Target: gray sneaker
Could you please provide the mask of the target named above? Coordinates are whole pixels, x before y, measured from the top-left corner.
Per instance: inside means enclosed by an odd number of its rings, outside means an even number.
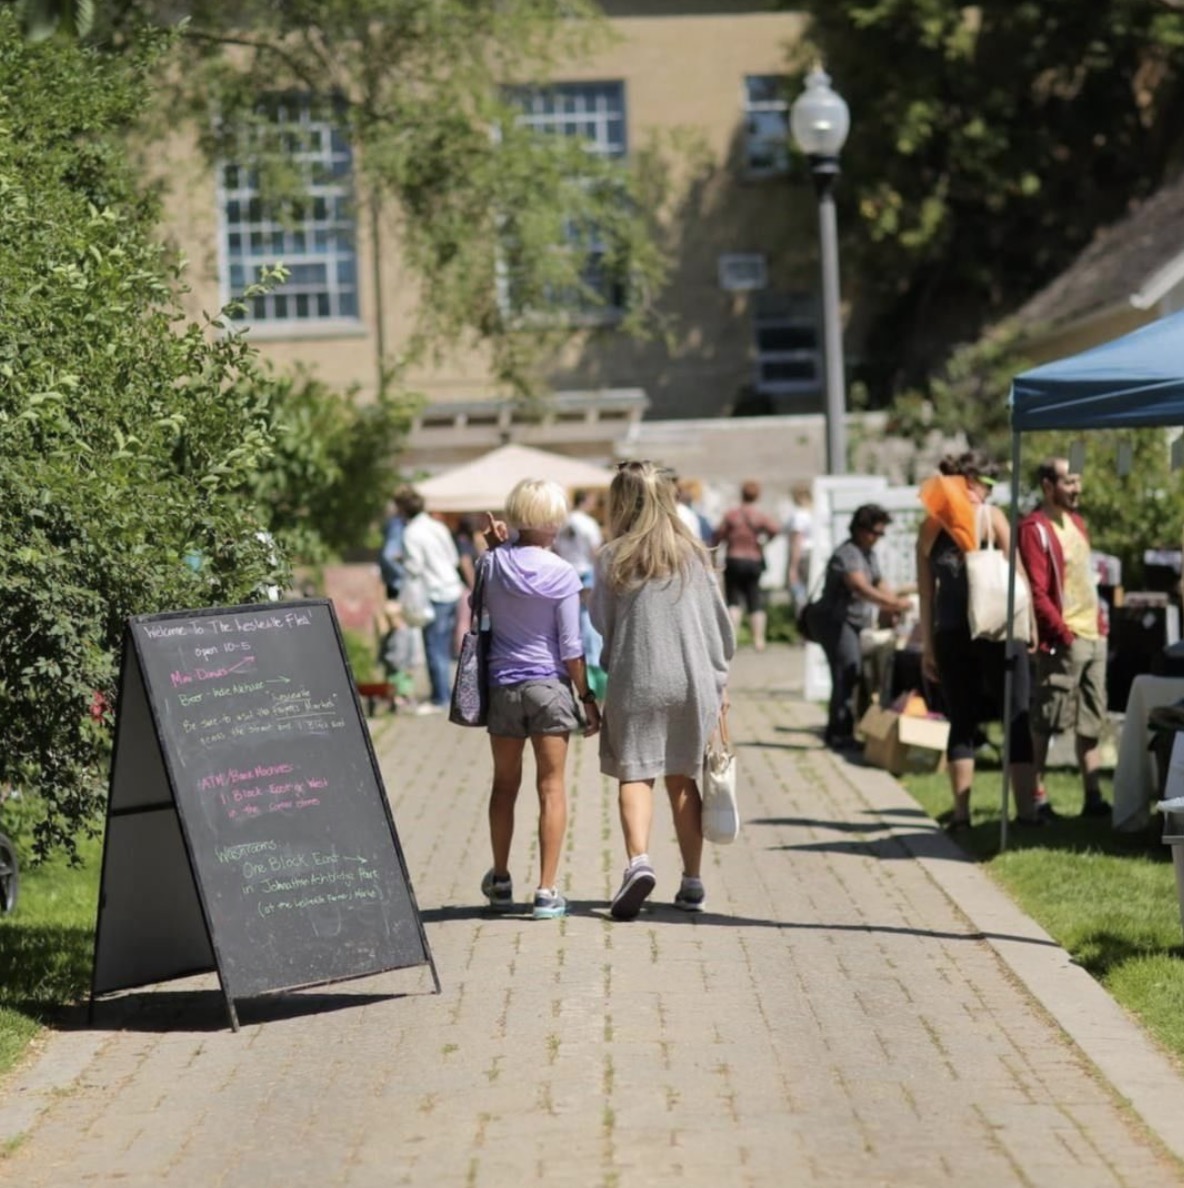
[[[567,912],[567,903],[565,899],[556,889],[536,889],[533,905],[532,914],[533,919],[551,919],[565,916]]]
[[[491,868],[483,878],[481,884],[481,893],[487,898],[490,908],[497,911],[507,911],[513,908],[513,891],[512,878],[508,876],[496,876]]]
[[[674,899],[674,907],[687,912],[703,912],[706,906],[705,889],[701,879],[691,876],[683,875],[679,889]]]
[[[655,873],[646,855],[639,855],[626,867],[621,886],[611,902],[610,913],[614,919],[622,921],[633,920],[639,913],[642,905],[654,889],[656,882]]]

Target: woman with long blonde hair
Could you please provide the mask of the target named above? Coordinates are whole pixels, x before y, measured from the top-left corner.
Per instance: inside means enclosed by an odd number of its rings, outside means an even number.
[[[700,874],[702,848],[701,803],[697,782],[706,745],[725,703],[728,665],[735,648],[734,631],[712,567],[711,556],[677,515],[674,473],[647,461],[622,463],[608,491],[608,542],[599,555],[589,610],[593,624],[603,637],[602,663],[608,674],[600,747],[601,772],[619,781],[619,808],[627,857],[624,879],[611,904],[611,914],[618,920],[634,919],[657,882],[648,854],[655,779],[665,777],[684,871],[674,905],[686,911],[704,911],[705,893]]]

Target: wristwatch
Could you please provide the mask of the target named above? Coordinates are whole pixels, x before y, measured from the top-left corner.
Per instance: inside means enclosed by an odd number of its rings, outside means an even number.
[[[580,695],[580,700],[585,703],[594,702],[596,701],[596,694],[590,689]]]

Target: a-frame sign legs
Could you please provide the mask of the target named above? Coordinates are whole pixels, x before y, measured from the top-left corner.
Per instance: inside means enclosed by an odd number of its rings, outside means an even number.
[[[102,993],[198,973],[216,971],[233,1028],[238,1029],[235,1001],[429,964],[436,994],[441,988],[333,608],[326,599],[173,612],[130,619],[125,638],[108,804],[90,1008]]]
[[[93,1019],[96,995],[218,969],[212,938],[197,889],[194,872],[147,696],[136,650],[125,638],[108,804],[88,1018]],[[235,1007],[218,972],[232,1028],[239,1029]]]

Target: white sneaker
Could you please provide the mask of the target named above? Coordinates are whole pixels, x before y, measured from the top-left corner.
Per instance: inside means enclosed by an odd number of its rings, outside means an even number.
[[[413,712],[415,716],[425,716],[443,713],[445,707],[429,702],[424,702],[417,705]]]

